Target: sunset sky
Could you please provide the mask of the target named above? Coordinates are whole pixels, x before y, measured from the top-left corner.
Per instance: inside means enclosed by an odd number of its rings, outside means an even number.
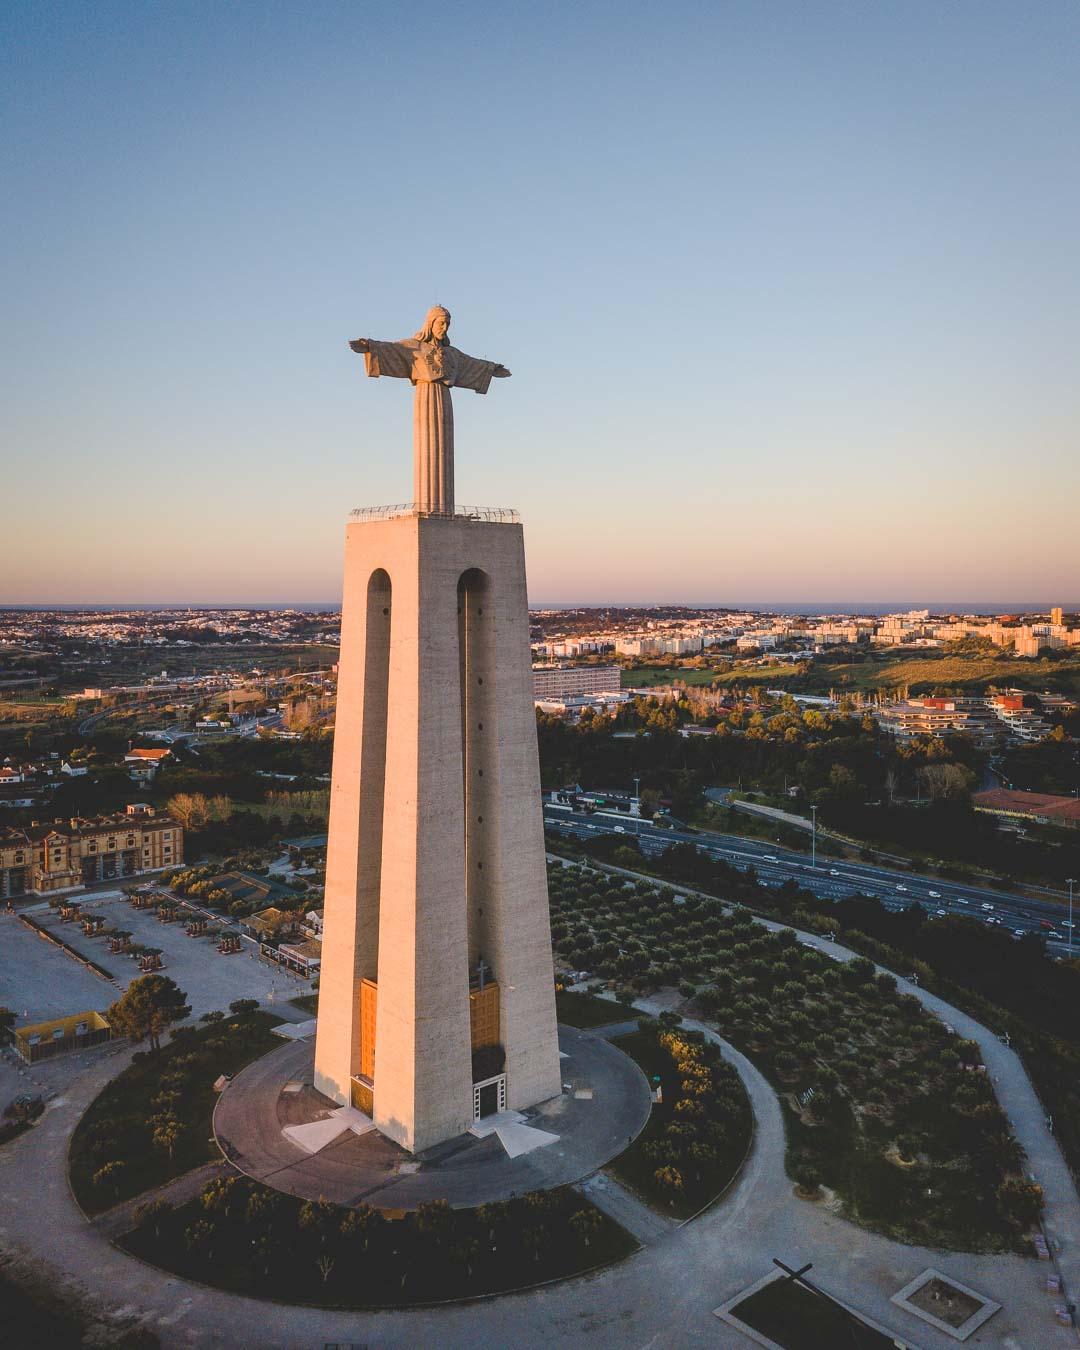
[[[485,397],[456,393],[458,500],[522,510],[533,601],[949,601],[1080,603],[1080,172],[1080,8],[1074,0],[781,2],[485,4],[116,3],[5,5],[0,13],[4,147],[1,268],[5,315],[0,366],[0,603],[336,601],[347,510],[411,496],[411,389],[400,380],[367,381],[347,338],[410,336],[436,300],[453,310],[452,342],[514,371]]]

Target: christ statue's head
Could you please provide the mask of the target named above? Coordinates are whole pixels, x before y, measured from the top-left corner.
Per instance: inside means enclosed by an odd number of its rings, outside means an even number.
[[[428,311],[423,327],[415,335],[415,339],[421,341],[434,341],[440,343],[445,342],[452,315],[446,308],[440,305],[436,305]]]

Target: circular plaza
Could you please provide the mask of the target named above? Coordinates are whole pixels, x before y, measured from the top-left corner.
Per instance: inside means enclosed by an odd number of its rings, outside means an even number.
[[[559,1025],[562,1094],[526,1110],[481,1117],[468,1132],[414,1156],[376,1131],[361,1113],[342,1108],[313,1087],[314,1047],[308,1040],[290,1043],[247,1066],[223,1092],[214,1112],[214,1132],[224,1156],[241,1173],[292,1196],[350,1206],[365,1204],[384,1210],[410,1211],[434,1200],[446,1200],[453,1208],[469,1208],[580,1181],[624,1150],[648,1122],[652,1102],[649,1084],[635,1061],[600,1036]]]

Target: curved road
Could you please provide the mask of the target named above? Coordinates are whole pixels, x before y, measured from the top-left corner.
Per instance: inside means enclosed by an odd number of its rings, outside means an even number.
[[[1017,934],[1037,933],[1047,938],[1048,946],[1058,955],[1068,954],[1068,910],[1062,903],[1019,896],[978,885],[959,883],[900,869],[830,858],[818,853],[815,865],[811,854],[741,836],[698,830],[693,832],[664,828],[633,817],[617,818],[613,814],[574,812],[544,803],[545,827],[584,842],[599,835],[632,834],[647,857],[661,854],[674,843],[694,845],[699,851],[744,870],[752,866],[762,884],[779,886],[792,879],[824,900],[838,900],[860,895],[878,898],[887,909],[900,910],[918,901],[931,915],[954,915],[979,919]],[[1074,931],[1076,952],[1080,953],[1080,922]],[[1080,921],[1080,903],[1075,918]]]

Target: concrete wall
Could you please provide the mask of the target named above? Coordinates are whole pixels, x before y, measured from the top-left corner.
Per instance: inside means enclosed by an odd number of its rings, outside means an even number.
[[[464,1131],[473,1120],[468,990],[469,969],[483,955],[501,989],[500,1021],[507,1053],[508,1106],[523,1107],[561,1092],[558,1055],[521,526],[456,519],[410,516],[351,524],[347,529],[345,593],[327,872],[324,948],[316,1053],[316,1086],[342,1103],[351,1100],[349,1077],[359,1072],[359,979],[378,977],[374,1104],[377,1127],[409,1149],[417,1152]]]

